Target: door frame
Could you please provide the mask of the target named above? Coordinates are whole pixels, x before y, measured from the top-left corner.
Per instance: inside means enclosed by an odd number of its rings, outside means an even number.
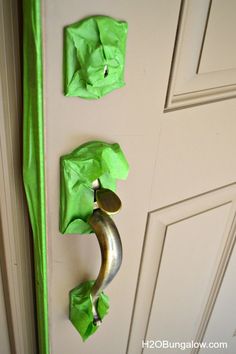
[[[2,272],[3,288],[10,345],[12,354],[28,354],[37,353],[36,340],[35,311],[34,296],[32,254],[32,237],[28,220],[28,216],[23,189],[22,176],[22,103],[20,44],[20,26],[19,22],[20,10],[19,3],[15,0],[0,0],[0,40],[3,50],[0,51],[0,182],[0,268]]]

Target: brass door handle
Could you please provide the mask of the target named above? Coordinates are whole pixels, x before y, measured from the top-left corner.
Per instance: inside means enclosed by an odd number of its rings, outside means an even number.
[[[97,311],[97,302],[100,294],[109,284],[115,276],[120,268],[122,261],[122,245],[119,233],[117,228],[109,213],[115,213],[121,208],[121,202],[114,192],[107,190],[99,189],[99,187],[95,189],[95,207],[97,207],[88,220],[88,221],[95,233],[99,243],[101,254],[101,267],[97,278],[92,288],[91,293],[93,308],[93,312],[94,324],[98,326],[102,323]],[[102,199],[104,195],[106,199]]]

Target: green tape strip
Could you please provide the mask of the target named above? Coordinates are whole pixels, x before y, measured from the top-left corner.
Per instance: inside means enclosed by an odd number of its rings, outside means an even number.
[[[43,74],[42,51],[41,0],[23,0],[23,23],[24,27],[23,34],[23,85],[24,115],[23,138],[23,176],[30,217],[33,232],[36,288],[37,313],[39,345],[39,354],[49,354],[48,313],[47,264],[46,231],[45,185],[44,146],[44,129],[43,106]]]

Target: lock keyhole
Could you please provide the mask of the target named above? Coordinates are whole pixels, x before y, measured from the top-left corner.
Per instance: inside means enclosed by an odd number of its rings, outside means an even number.
[[[105,65],[104,68],[104,77],[105,79],[108,75],[108,65]]]

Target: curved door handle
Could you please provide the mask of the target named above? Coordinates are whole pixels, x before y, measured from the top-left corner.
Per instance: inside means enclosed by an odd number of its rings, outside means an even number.
[[[122,259],[122,245],[119,233],[117,228],[114,222],[107,212],[99,208],[94,210],[88,221],[95,233],[98,240],[101,252],[101,258],[102,260],[100,270],[97,278],[92,288],[91,293],[93,308],[94,325],[98,325],[97,326],[101,324],[101,320],[97,311],[97,302],[100,294],[104,289],[110,283],[117,273],[121,265]],[[112,191],[106,190],[109,195],[110,191],[110,198],[118,198]],[[97,192],[102,192],[103,190],[98,189]],[[98,205],[100,204],[98,199]]]

